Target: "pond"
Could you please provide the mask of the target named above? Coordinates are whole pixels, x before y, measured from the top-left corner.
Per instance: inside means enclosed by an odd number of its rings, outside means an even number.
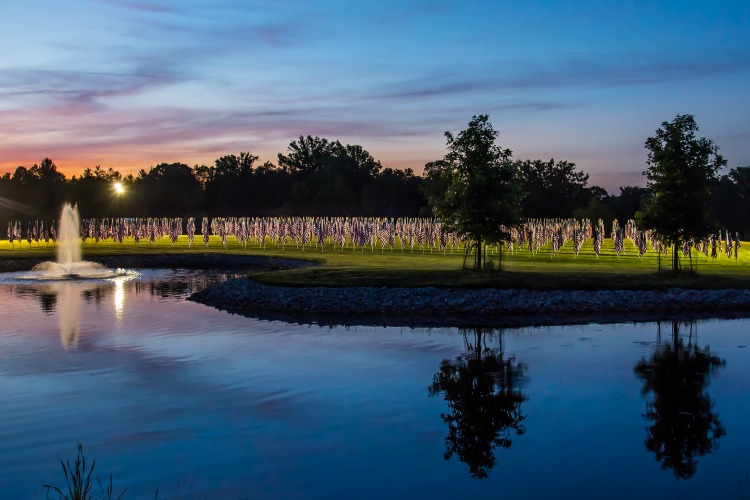
[[[78,442],[104,482],[111,472],[116,493],[127,487],[127,498],[204,498],[717,498],[750,497],[750,435],[746,417],[750,412],[750,323],[746,320],[569,326],[498,330],[441,328],[326,327],[260,320],[224,313],[184,299],[205,285],[228,278],[228,273],[175,270],[143,270],[140,274],[96,282],[23,283],[6,274],[0,281],[0,490],[3,498],[46,498],[44,484],[65,485],[58,458],[74,459]]]

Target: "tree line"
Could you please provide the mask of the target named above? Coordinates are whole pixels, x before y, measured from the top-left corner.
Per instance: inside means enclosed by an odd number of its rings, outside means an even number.
[[[434,211],[428,200],[442,189],[434,176],[444,160],[428,163],[422,176],[415,175],[412,169],[386,168],[361,146],[344,144],[318,137],[302,136],[291,142],[284,154],[278,154],[277,165],[271,162],[259,163],[259,158],[249,152],[221,156],[210,166],[179,163],[162,163],[136,174],[124,175],[112,168],[86,168],[81,175],[66,178],[49,157],[30,167],[20,166],[0,177],[0,225],[12,220],[55,219],[64,201],[78,204],[82,217],[317,216],[410,217],[434,215]],[[589,176],[568,160],[511,160],[510,165],[518,188],[520,215],[527,218],[582,218],[627,221],[653,196],[648,188],[625,186],[616,195],[588,184]],[[750,167],[737,167],[714,181],[710,205],[711,213],[722,227],[743,233],[750,232]],[[113,189],[114,182],[120,182],[126,192],[118,196]]]
[[[749,167],[732,169],[727,176],[719,177],[719,172],[727,163],[712,140],[697,136],[698,128],[693,115],[677,115],[672,122],[665,121],[645,143],[648,155],[646,172],[647,187],[638,200],[635,218],[642,230],[650,231],[660,255],[671,246],[672,271],[678,272],[681,268],[678,250],[682,248],[689,257],[692,245],[701,244],[722,228],[736,231],[733,239],[727,231],[727,240],[739,242],[739,229],[745,230],[746,215],[742,190],[737,181]],[[529,213],[528,206],[534,197],[531,193],[543,193],[545,197],[536,208],[542,210],[563,210],[571,195],[560,182],[556,183],[558,190],[546,192],[529,182],[529,174],[537,164],[544,166],[543,162],[513,162],[511,149],[504,149],[497,144],[498,132],[494,130],[487,115],[477,115],[469,122],[468,127],[456,135],[445,131],[447,152],[443,159],[426,165],[425,172],[428,179],[429,203],[446,229],[454,232],[470,243],[465,247],[474,254],[474,270],[483,268],[482,249],[488,244],[510,244],[513,240],[511,233]],[[605,233],[600,214],[592,215],[593,210],[607,210],[608,195],[597,198],[598,188],[592,188],[587,209],[576,211],[575,216],[600,220],[597,239]],[[565,173],[565,182],[583,184],[587,179],[586,174],[576,172],[572,166],[564,162],[553,165]],[[610,232],[621,247],[623,236],[614,221]]]

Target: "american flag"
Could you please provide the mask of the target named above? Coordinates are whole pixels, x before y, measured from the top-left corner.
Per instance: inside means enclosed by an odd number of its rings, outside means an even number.
[[[682,250],[684,258],[685,257],[689,257],[691,253],[692,241],[690,240],[684,240],[682,246]]]
[[[740,240],[739,233],[735,231],[734,246],[734,253],[735,259],[736,261],[738,257],[738,253],[740,246]]]
[[[726,234],[726,246],[725,250],[726,250],[727,257],[731,259],[733,250],[733,245],[732,236],[731,234],[727,229]]]
[[[716,235],[711,234],[709,238],[710,245],[711,249],[711,257],[715,259],[717,258],[717,240],[715,236]]]
[[[601,248],[602,238],[599,231],[599,230],[598,226],[596,230],[595,228],[595,234],[593,240],[593,244],[594,252],[598,258],[600,254]]]

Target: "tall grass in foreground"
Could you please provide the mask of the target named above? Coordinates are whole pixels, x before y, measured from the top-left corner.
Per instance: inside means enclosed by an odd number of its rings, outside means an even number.
[[[71,464],[70,460],[64,461],[58,457],[60,463],[65,477],[66,482],[67,492],[62,491],[58,486],[46,484],[42,486],[47,489],[47,499],[49,499],[51,491],[57,493],[60,499],[69,500],[93,500],[91,493],[92,487],[91,479],[96,463],[95,459],[87,469],[87,463],[83,451],[82,444],[78,442],[77,451],[77,455],[75,461]],[[112,476],[110,473],[109,482],[105,487],[98,476],[96,477],[103,499],[112,500],[114,492]],[[121,500],[127,490],[127,488],[116,497],[116,500]],[[156,495],[158,497],[158,489]]]

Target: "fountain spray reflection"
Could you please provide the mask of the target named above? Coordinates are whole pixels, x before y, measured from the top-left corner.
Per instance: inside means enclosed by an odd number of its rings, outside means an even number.
[[[128,276],[123,276],[108,280],[63,280],[47,282],[36,289],[42,304],[42,309],[49,313],[56,313],[58,317],[59,333],[62,346],[66,349],[77,347],[81,334],[81,321],[83,304],[90,301],[93,296],[98,309],[104,302],[100,299],[108,297],[110,293],[114,296],[114,311],[116,320],[120,320],[124,314],[125,306],[125,284],[132,279]]]
[[[74,282],[62,282],[51,285],[52,291],[57,297],[58,310],[57,310],[61,343],[66,348],[77,345],[80,334],[81,296],[82,292],[87,288],[85,284]]]

